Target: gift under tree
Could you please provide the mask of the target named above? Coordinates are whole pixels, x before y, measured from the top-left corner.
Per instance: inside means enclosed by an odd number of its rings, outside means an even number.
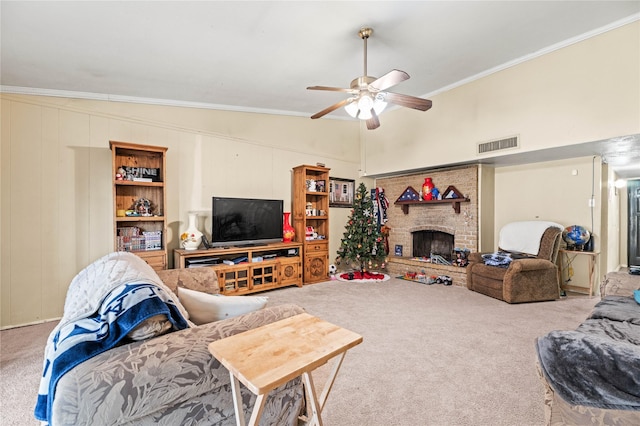
[[[346,230],[343,236],[336,261],[339,265],[343,261],[355,269],[353,274],[355,279],[370,278],[365,275],[371,275],[370,270],[384,268],[386,255],[383,236],[374,215],[373,202],[364,184],[360,183],[355,195],[353,207],[346,226]]]

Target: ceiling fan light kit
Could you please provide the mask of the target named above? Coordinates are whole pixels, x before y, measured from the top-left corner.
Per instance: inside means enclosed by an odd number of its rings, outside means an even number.
[[[369,120],[372,116],[371,109],[378,115],[383,112],[387,105],[387,102],[385,102],[383,94],[379,93],[374,98],[369,94],[364,94],[358,98],[354,97],[352,101],[345,106],[345,110],[351,117],[363,120]]]
[[[431,108],[432,104],[430,100],[384,91],[388,88],[408,79],[409,75],[406,72],[394,69],[379,78],[372,77],[367,75],[367,40],[374,31],[370,28],[361,28],[357,35],[364,40],[364,74],[351,82],[349,89],[323,86],[315,86],[307,87],[308,90],[319,90],[345,92],[353,95],[311,116],[312,119],[317,119],[342,107],[351,117],[366,120],[367,128],[371,130],[378,128],[380,124],[378,117],[384,110],[389,103],[422,111],[426,111]]]

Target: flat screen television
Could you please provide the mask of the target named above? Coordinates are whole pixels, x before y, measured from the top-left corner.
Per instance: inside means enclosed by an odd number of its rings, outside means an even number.
[[[212,237],[211,246],[217,247],[228,246],[256,245],[277,242],[282,242],[283,234],[283,200],[217,197],[213,196],[212,201]]]

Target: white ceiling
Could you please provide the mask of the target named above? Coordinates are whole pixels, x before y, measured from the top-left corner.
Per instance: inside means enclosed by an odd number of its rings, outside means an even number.
[[[394,68],[406,71],[412,78],[391,89],[396,92],[427,98],[462,83],[640,18],[640,1],[279,1],[138,1],[34,2],[2,0],[0,4],[1,33],[0,82],[3,92],[39,94],[305,116],[310,116],[345,97],[344,93],[308,91],[306,86],[317,85],[348,87],[351,80],[363,74],[363,42],[356,34],[363,25],[375,29],[368,43],[368,75],[379,76]],[[580,147],[572,155],[601,155],[611,158],[619,150],[616,144],[598,142]],[[622,174],[640,177],[640,136],[636,135],[622,141],[637,161],[636,169]],[[321,119],[347,118],[340,110]]]

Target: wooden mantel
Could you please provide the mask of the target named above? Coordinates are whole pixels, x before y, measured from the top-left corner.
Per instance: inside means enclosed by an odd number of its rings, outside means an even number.
[[[454,199],[448,199],[436,200],[422,201],[418,200],[410,201],[396,201],[395,204],[397,205],[401,205],[404,214],[408,214],[410,205],[419,205],[423,206],[428,205],[451,204],[456,214],[460,214],[460,203],[471,201],[467,198],[458,198]]]
[[[456,214],[460,214],[460,202],[470,202],[469,198],[464,197],[460,191],[459,192],[455,186],[450,186],[444,191],[441,199],[429,200],[422,200],[418,191],[416,191],[413,187],[409,186],[405,190],[401,196],[395,202],[396,205],[401,205],[403,213],[406,215],[409,211],[409,205],[433,205],[447,203],[451,204]]]

